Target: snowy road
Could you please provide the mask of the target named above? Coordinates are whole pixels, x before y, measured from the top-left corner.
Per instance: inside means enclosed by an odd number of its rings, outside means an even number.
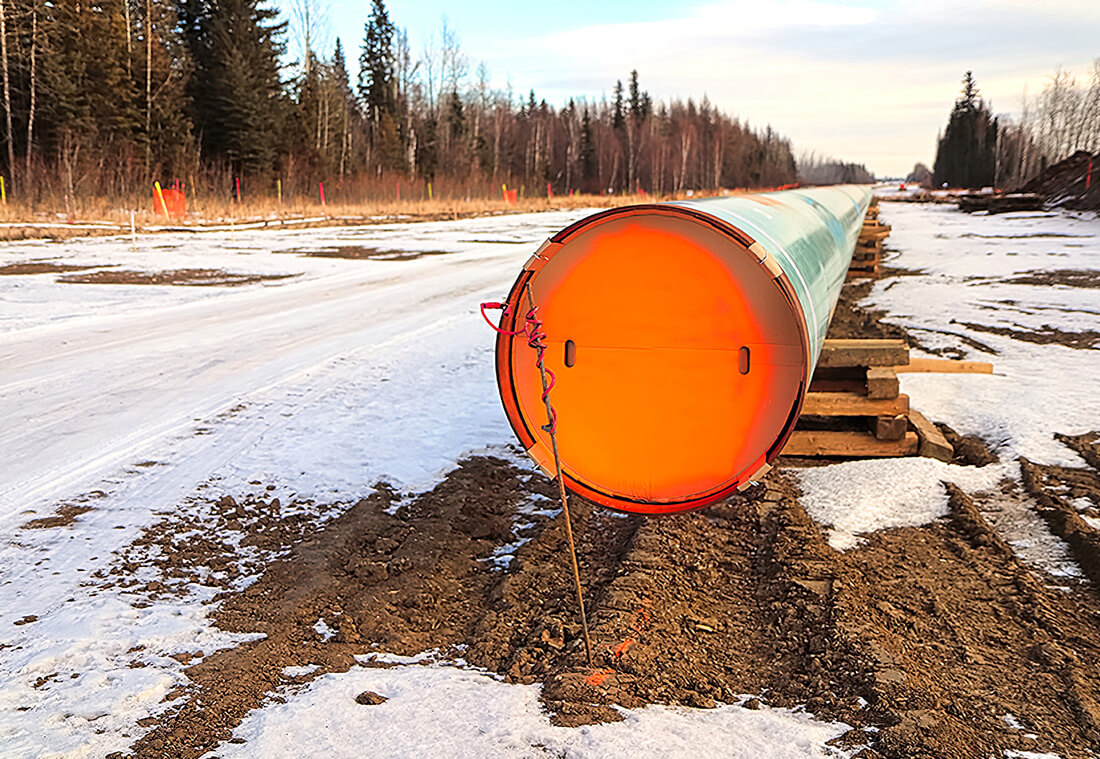
[[[409,261],[406,275],[380,280],[362,272],[261,288],[218,299],[72,324],[8,337],[0,351],[6,371],[0,390],[0,417],[10,431],[0,469],[0,501],[36,500],[53,497],[81,478],[121,462],[165,434],[213,414],[252,394],[353,349],[411,332],[468,306],[478,293],[498,291],[507,285],[509,256],[483,257],[475,267],[468,261],[440,261],[429,267]]]
[[[327,260],[325,270],[307,266],[318,259],[283,256],[282,267],[305,263],[296,278],[273,285],[249,286],[186,302],[143,301],[140,306],[102,310],[0,335],[0,422],[7,431],[0,460],[0,520],[11,515],[12,509],[66,497],[119,465],[138,457],[157,441],[340,356],[411,335],[456,314],[469,314],[479,299],[504,293],[530,248],[509,242],[459,246],[453,240],[473,223],[488,232],[483,221],[418,230],[420,246],[459,248],[452,253],[399,262]],[[126,246],[104,241],[79,241],[71,244],[77,257],[97,254],[113,264]],[[84,290],[108,288],[167,290],[185,288],[58,284],[70,298],[81,298]],[[541,223],[521,225],[536,246],[558,219],[545,226]],[[182,250],[196,243],[184,238],[174,243]],[[284,246],[289,241],[269,235],[269,241]],[[514,230],[514,218],[496,224]],[[162,244],[155,255],[158,264],[165,259]],[[252,251],[248,258],[274,258]],[[152,265],[151,255],[138,264]]]

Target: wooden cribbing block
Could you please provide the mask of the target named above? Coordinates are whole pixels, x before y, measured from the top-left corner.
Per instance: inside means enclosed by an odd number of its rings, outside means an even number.
[[[880,256],[882,252],[881,248],[877,246],[871,247],[857,246],[853,252],[853,259],[857,260],[867,258]]]
[[[885,239],[890,235],[890,230],[872,229],[865,228],[861,231],[859,239],[861,243],[865,243],[874,241],[877,242]]]
[[[909,409],[909,399],[907,395],[901,394],[894,398],[886,399],[871,399],[862,394],[850,392],[808,392],[802,410],[802,415],[819,416],[894,416],[905,414]]]
[[[951,461],[954,456],[953,448],[937,427],[930,422],[918,411],[910,409],[909,414],[909,422],[919,436],[919,446],[918,451],[919,455],[936,459],[947,462]]]
[[[899,339],[825,339],[818,363],[821,367],[856,366],[877,367],[896,367],[909,364],[909,350],[905,340]]]
[[[903,438],[908,429],[908,421],[907,417],[903,415],[897,416],[883,416],[875,417],[871,420],[870,429],[876,439],[893,441],[900,440]]]
[[[876,400],[896,398],[899,392],[899,384],[896,373],[892,367],[818,367],[813,375],[809,389],[809,393],[822,392],[846,392],[857,393]]]
[[[947,359],[923,358],[912,358],[907,365],[894,367],[897,372],[946,373],[970,373],[993,374],[993,364],[988,362],[951,360]]]
[[[880,271],[877,265],[875,267],[867,269],[849,269],[846,273],[846,280],[852,280],[858,278],[878,278],[880,275]]]
[[[879,457],[895,457],[912,455],[917,452],[919,443],[918,434],[907,431],[901,440],[893,441],[876,440],[870,433],[846,431],[817,431],[795,430],[781,453],[788,456],[824,456],[854,458]]]
[[[879,266],[880,260],[877,258],[866,260],[854,260],[850,263],[849,270],[854,271],[874,270]]]
[[[898,397],[899,392],[899,381],[894,367],[868,367],[866,371],[866,393],[868,398],[875,399],[886,399]]]

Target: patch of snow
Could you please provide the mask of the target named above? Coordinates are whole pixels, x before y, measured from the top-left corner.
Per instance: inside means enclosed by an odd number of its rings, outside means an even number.
[[[1015,461],[1021,456],[1043,464],[1084,466],[1075,452],[1053,438],[1054,433],[1079,434],[1093,430],[1100,416],[1100,396],[1084,378],[1100,374],[1100,350],[1041,344],[990,333],[988,329],[1041,330],[1046,325],[1069,332],[1100,331],[1100,313],[1094,289],[1012,283],[1014,275],[1053,270],[1100,270],[1100,219],[1060,214],[973,216],[936,204],[883,203],[880,215],[893,229],[887,246],[898,252],[890,263],[919,273],[877,281],[865,304],[887,312],[886,321],[900,324],[930,349],[945,349],[954,357],[994,362],[994,375],[901,373],[901,389],[928,418],[947,423],[959,433],[979,435],[1006,463],[982,468],[952,466],[925,458],[851,462],[800,471],[804,505],[814,518],[830,529],[830,544],[841,550],[859,545],[859,535],[880,529],[925,524],[946,514],[947,498],[941,482],[951,481],[970,493],[992,489],[1002,477],[1020,480]],[[1076,568],[1063,544],[1035,519],[1024,525],[1020,514],[1005,516],[1014,523],[1008,533],[1025,559],[1058,576],[1071,575]]]
[[[428,756],[467,757],[564,757],[568,759],[632,759],[638,756],[684,757],[719,756],[729,759],[840,757],[850,755],[826,744],[849,729],[844,723],[820,722],[804,712],[770,708],[751,710],[732,705],[706,710],[659,706],[623,711],[624,722],[573,728],[554,727],[539,704],[539,687],[503,684],[484,674],[450,667],[431,666],[357,670],[320,677],[285,704],[274,704],[251,713],[233,733],[243,744],[225,744],[205,756],[226,759],[261,756],[271,759],[297,759],[302,755],[302,735],[308,735],[311,752],[322,756],[353,756],[369,745],[372,754],[396,759]],[[355,695],[369,690],[388,698],[385,702],[369,707],[355,703]]]
[[[4,244],[0,264],[36,261],[142,270],[210,268],[261,274],[295,273],[292,279],[233,288],[65,284],[54,274],[0,276],[0,422],[7,431],[0,467],[0,754],[98,756],[124,750],[147,730],[136,722],[172,707],[162,697],[186,683],[185,664],[169,655],[185,652],[209,653],[256,637],[222,634],[207,619],[214,590],[193,585],[182,598],[152,598],[105,587],[91,576],[164,514],[177,514],[203,525],[206,501],[264,490],[283,504],[306,498],[347,508],[383,479],[408,491],[430,488],[468,451],[508,456],[512,436],[498,402],[492,368],[492,334],[480,319],[478,302],[501,299],[532,249],[584,211],[421,224],[316,230],[181,234],[140,237],[133,248],[128,237]],[[294,251],[340,246],[447,253],[404,262],[301,257]],[[92,507],[68,526],[30,530],[19,527],[68,503]],[[488,236],[513,239],[508,245],[462,241]],[[151,567],[134,572],[142,581],[158,579]]]
[[[356,655],[352,657],[358,662],[365,665],[376,664],[403,665],[410,665],[434,662],[440,658],[441,652],[437,649],[430,649],[411,656],[407,656],[384,652]]]
[[[1100,351],[1029,342],[986,331],[990,329],[1012,329],[1022,332],[1041,330],[1046,325],[1069,332],[1100,331],[1100,308],[1093,288],[1011,283],[1016,274],[1057,270],[1100,270],[1100,218],[1064,214],[972,216],[941,205],[884,203],[881,218],[894,227],[887,245],[900,252],[890,263],[922,273],[877,281],[868,299],[868,305],[887,311],[886,321],[898,323],[931,348],[948,348],[961,358],[994,362],[994,375],[904,373],[900,375],[902,389],[928,418],[947,423],[961,434],[976,434],[1011,458],[1022,456],[1042,464],[1083,466],[1081,458],[1053,438],[1053,433],[1078,434],[1093,430],[1100,415],[1100,396],[1086,379],[1100,373]]]
[[[1079,497],[1071,500],[1069,505],[1078,511],[1083,511],[1094,507],[1095,505],[1091,499],[1087,497]]]
[[[287,678],[295,678],[304,676],[312,673],[316,671],[320,668],[320,665],[314,664],[301,666],[288,666],[283,668],[282,675]]]
[[[861,543],[858,535],[888,528],[920,526],[948,514],[948,496],[942,482],[952,482],[969,491],[990,489],[1006,476],[1006,467],[993,465],[982,468],[956,466],[927,458],[898,458],[878,460],[859,460],[806,469],[796,472],[803,491],[802,506],[820,524],[829,528],[829,544],[838,550],[852,549]]]
[[[320,635],[323,641],[327,641],[334,637],[337,632],[327,625],[323,618],[320,618],[311,628]]]

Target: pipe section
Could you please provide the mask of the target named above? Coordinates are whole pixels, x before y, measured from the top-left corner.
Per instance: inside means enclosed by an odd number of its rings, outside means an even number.
[[[496,347],[496,368],[501,398],[510,423],[527,452],[550,475],[554,471],[535,353],[523,335],[506,334],[521,329],[532,301],[546,336],[545,363],[558,379],[549,397],[557,413],[557,434],[564,482],[571,491],[616,510],[647,514],[670,513],[702,507],[727,496],[767,471],[794,429],[871,198],[868,187],[842,186],[627,207],[600,212],[576,222],[549,239],[527,262],[511,290]]]

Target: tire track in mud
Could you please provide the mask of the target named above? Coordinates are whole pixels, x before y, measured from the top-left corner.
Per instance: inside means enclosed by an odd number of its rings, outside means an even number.
[[[547,506],[555,491],[551,481],[495,458],[467,459],[434,490],[403,498],[385,485],[323,526],[275,536],[257,526],[244,542],[289,550],[245,590],[225,590],[212,617],[223,631],[261,633],[266,637],[205,656],[196,652],[180,705],[144,722],[152,729],[133,746],[129,756],[195,757],[232,738],[232,729],[250,712],[323,674],[361,666],[372,651],[411,655],[437,648],[442,659],[459,656],[512,682],[544,682],[543,701],[554,722],[568,726],[622,718],[615,708],[670,703],[706,708],[720,704],[803,706],[820,718],[840,719],[854,728],[839,743],[865,757],[984,757],[1001,750],[1054,750],[1069,758],[1100,748],[1100,680],[1090,663],[1100,659],[1100,606],[1094,589],[1082,583],[1052,590],[987,524],[971,498],[950,485],[950,518],[930,526],[882,531],[851,552],[836,553],[798,503],[798,490],[780,469],[756,492],[698,512],[648,520],[617,516],[574,499],[573,509],[596,657],[595,668],[586,667],[574,608],[562,522],[548,509],[532,513],[525,505]],[[494,553],[519,535],[527,539],[506,570],[495,569]],[[173,565],[208,566],[203,542],[190,537],[197,550],[166,559]],[[195,522],[180,519],[181,533],[194,535]],[[307,674],[287,674],[286,667],[315,667]]]

